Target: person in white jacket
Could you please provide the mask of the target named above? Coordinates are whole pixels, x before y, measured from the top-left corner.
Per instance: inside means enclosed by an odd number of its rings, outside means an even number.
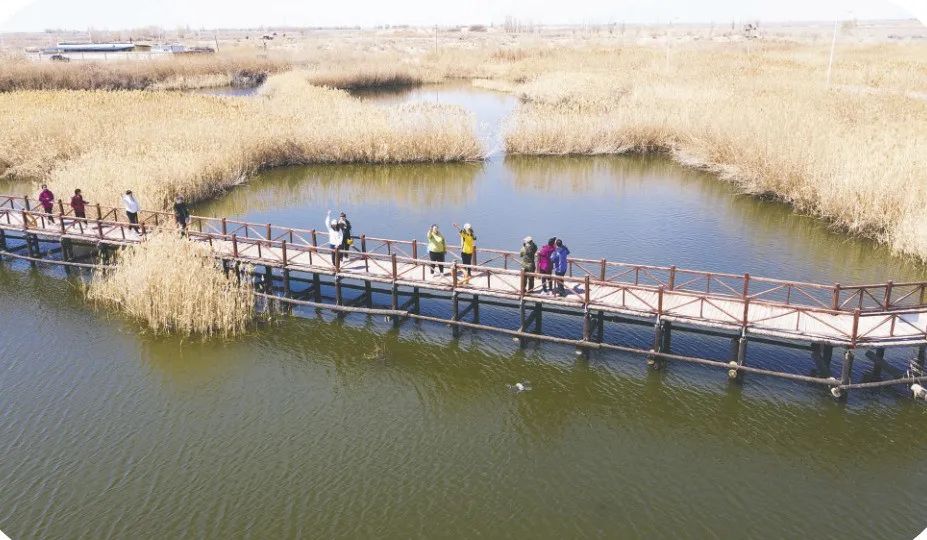
[[[129,222],[131,224],[129,228],[140,234],[140,230],[138,226],[138,220],[139,204],[132,191],[128,189],[122,197],[125,212]]]
[[[341,248],[343,240],[343,231],[342,224],[331,218],[331,210],[328,210],[325,218],[325,222],[329,237],[329,247],[332,251],[331,256],[332,267],[337,267],[337,260],[338,256],[335,250]]]

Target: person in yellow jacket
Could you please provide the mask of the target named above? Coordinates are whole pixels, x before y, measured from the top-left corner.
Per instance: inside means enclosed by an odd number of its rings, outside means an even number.
[[[454,222],[453,227],[458,230],[461,240],[461,255],[462,263],[467,266],[466,270],[467,278],[472,277],[472,272],[470,266],[472,263],[475,246],[476,237],[470,224],[466,223],[462,229]]]
[[[435,274],[435,263],[437,263],[439,274],[443,275],[444,271],[444,265],[446,249],[446,242],[437,225],[433,223],[427,234],[429,257],[432,262],[430,266],[431,274]]]

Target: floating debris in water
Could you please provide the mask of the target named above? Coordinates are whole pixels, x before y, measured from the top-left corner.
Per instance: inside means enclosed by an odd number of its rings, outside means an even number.
[[[508,388],[514,392],[518,393],[531,390],[531,386],[529,381],[524,381],[522,382],[517,382],[513,384],[506,384],[507,388]]]

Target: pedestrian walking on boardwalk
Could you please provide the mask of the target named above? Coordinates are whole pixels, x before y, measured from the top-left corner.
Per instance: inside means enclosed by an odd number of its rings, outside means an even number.
[[[568,257],[570,253],[569,249],[564,245],[561,239],[557,239],[555,243],[556,248],[554,252],[551,256],[551,260],[556,277],[555,280],[557,288],[557,292],[561,297],[566,296],[564,284],[564,277],[568,269]]]
[[[338,222],[342,234],[341,253],[341,260],[348,261],[349,251],[354,242],[352,236],[352,226],[350,221],[347,217],[345,212],[341,211]]]
[[[549,277],[552,273],[553,267],[551,260],[551,256],[555,251],[555,247],[556,237],[549,239],[545,245],[540,248],[537,255],[537,269],[538,273],[542,274],[541,280],[542,288],[542,292],[547,292],[549,289],[552,294],[554,289],[553,280]],[[544,278],[544,275],[549,276]]]
[[[71,199],[70,204],[73,210],[75,217],[82,218],[86,218],[85,212],[85,208],[88,202],[83,199],[81,189],[75,189],[74,194]]]
[[[437,262],[438,271],[439,275],[443,275],[446,250],[446,244],[445,239],[439,229],[437,224],[433,224],[427,234],[429,257],[432,262],[430,266],[431,274],[435,275],[435,267]]]
[[[343,225],[337,220],[331,218],[331,210],[328,210],[325,217],[325,222],[329,237],[329,247],[331,250],[331,261],[333,268],[338,268],[339,256],[344,240],[344,234]]]
[[[48,219],[50,223],[54,223],[54,219],[52,216],[54,199],[54,195],[52,191],[48,189],[47,185],[43,184],[41,187],[41,191],[39,195],[39,201],[45,213],[48,214]]]
[[[461,256],[462,264],[467,266],[466,271],[467,279],[472,278],[472,269],[468,266],[473,264],[473,255],[475,251],[475,245],[476,237],[470,223],[465,223],[462,229],[454,222],[453,227],[458,230],[461,240]]]
[[[127,190],[122,198],[125,212],[130,225],[129,229],[133,230],[137,233],[140,233],[140,229],[138,226],[138,220],[139,204],[132,191],[133,190]]]
[[[525,281],[522,285],[523,290],[530,293],[534,289],[535,281],[534,274],[536,270],[535,257],[538,249],[531,236],[528,236],[523,239],[523,244],[520,251],[521,267],[526,273]]]
[[[187,226],[190,220],[190,211],[182,195],[177,195],[173,207],[175,219],[176,222],[181,231],[182,236],[186,235]]]

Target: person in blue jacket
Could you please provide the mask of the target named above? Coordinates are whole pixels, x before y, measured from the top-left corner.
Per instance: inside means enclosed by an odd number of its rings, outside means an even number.
[[[551,255],[551,261],[553,265],[554,272],[557,277],[554,281],[556,282],[556,291],[561,297],[566,296],[563,278],[568,270],[568,257],[570,253],[569,249],[564,245],[561,239],[557,239],[555,243],[555,250]]]

